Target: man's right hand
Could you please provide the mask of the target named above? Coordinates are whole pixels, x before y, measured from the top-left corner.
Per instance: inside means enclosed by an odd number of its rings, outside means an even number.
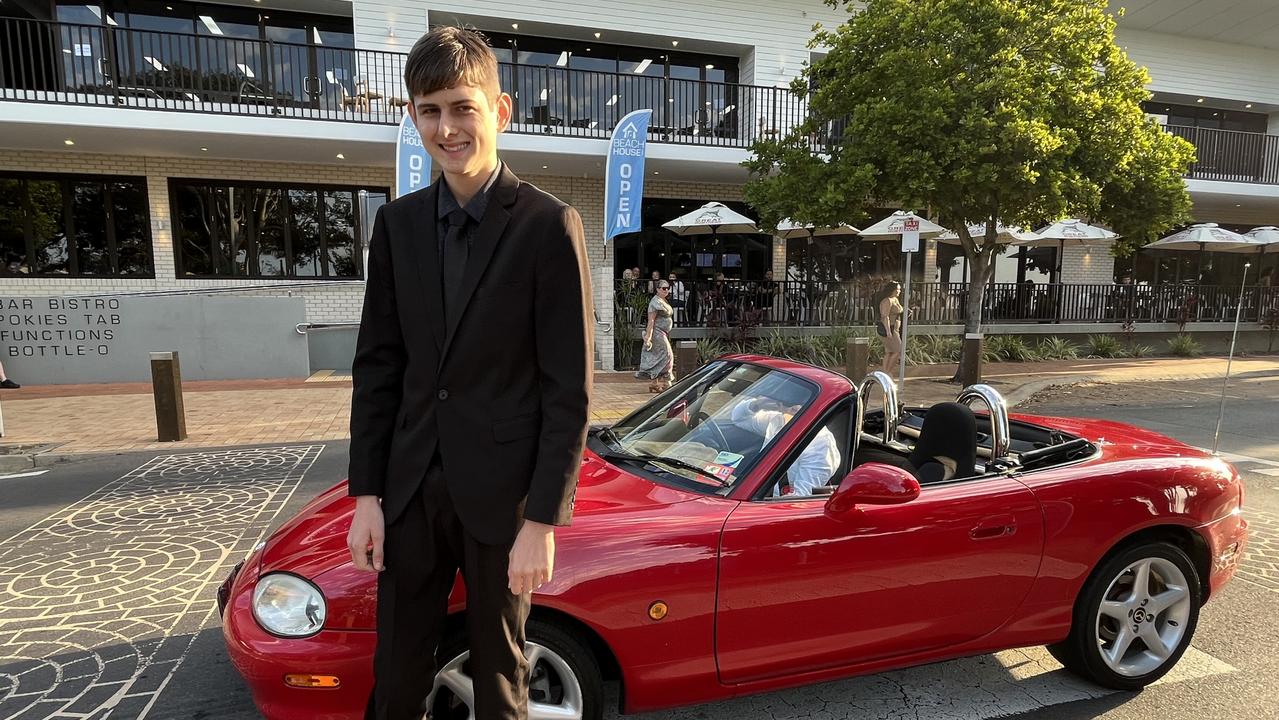
[[[356,497],[356,506],[348,536],[348,545],[354,565],[359,570],[381,572],[384,568],[383,558],[384,518],[378,497],[370,495]]]

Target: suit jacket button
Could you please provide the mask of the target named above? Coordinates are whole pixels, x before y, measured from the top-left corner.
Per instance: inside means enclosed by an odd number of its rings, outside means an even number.
[[[440,389],[437,394],[437,398],[442,401],[448,400],[449,395],[448,391],[445,389]]]

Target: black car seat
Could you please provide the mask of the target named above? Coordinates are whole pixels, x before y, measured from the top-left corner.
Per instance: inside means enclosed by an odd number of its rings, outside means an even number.
[[[956,467],[953,479],[975,476],[977,432],[975,416],[969,406],[954,402],[947,402],[934,405],[927,410],[919,436],[909,458],[913,473],[921,484],[943,481],[946,468],[935,458],[945,457],[953,461]]]

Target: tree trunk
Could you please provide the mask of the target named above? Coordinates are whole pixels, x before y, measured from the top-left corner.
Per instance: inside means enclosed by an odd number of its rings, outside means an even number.
[[[970,279],[966,296],[966,310],[964,330],[965,334],[981,332],[982,310],[988,277],[988,269],[992,266],[991,257],[986,251],[980,249],[969,259]],[[980,378],[981,345],[965,343],[956,378]]]

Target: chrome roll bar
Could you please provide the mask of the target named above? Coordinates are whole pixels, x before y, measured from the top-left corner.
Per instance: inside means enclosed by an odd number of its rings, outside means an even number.
[[[972,403],[979,400],[986,406],[990,419],[992,442],[992,460],[1007,458],[1011,437],[1007,405],[1005,400],[997,390],[986,384],[974,384],[963,389],[957,398],[957,402],[971,407]]]
[[[894,445],[894,434],[901,421],[901,407],[898,401],[898,395],[895,383],[891,376],[881,371],[876,371],[869,374],[858,387],[858,397],[859,415],[864,415],[864,410],[875,387],[879,387],[882,391],[884,422],[882,437],[878,438],[884,445]],[[860,434],[861,423],[858,417],[858,429]]]

